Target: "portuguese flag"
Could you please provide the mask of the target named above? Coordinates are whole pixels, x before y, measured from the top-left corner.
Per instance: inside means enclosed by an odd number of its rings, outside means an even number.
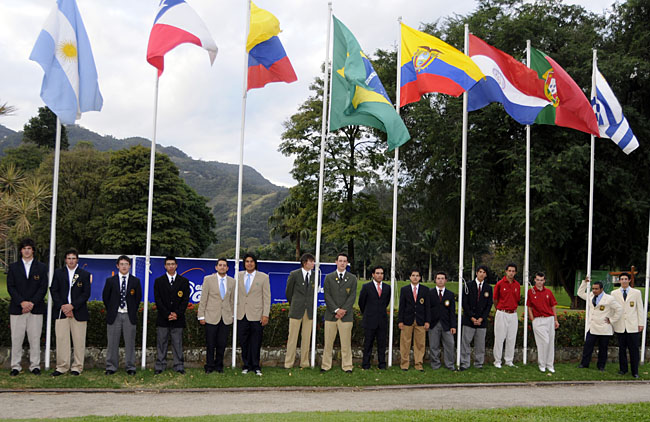
[[[599,136],[598,123],[593,108],[583,92],[577,84],[561,66],[546,54],[531,47],[531,68],[537,72],[540,79],[544,80],[544,91],[547,98],[552,104],[545,107],[537,116],[535,123],[554,125],[572,128],[577,130]]]

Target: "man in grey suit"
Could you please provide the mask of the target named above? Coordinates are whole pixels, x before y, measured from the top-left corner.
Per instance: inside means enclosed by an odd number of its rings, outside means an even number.
[[[238,299],[237,317],[239,326],[239,337],[243,363],[242,374],[246,374],[250,371],[254,371],[257,376],[262,376],[260,364],[260,352],[264,326],[268,324],[270,311],[271,297],[269,276],[263,272],[257,271],[257,259],[253,254],[247,253],[244,257],[244,265],[245,271],[240,272],[237,279]]]
[[[185,374],[182,341],[185,325],[185,312],[188,306],[190,293],[189,280],[181,275],[177,274],[177,262],[175,257],[167,256],[164,261],[165,273],[154,280],[154,298],[157,309],[156,331],[157,335],[157,357],[154,368],[154,374],[160,374],[166,367],[166,358],[170,338],[173,355],[173,369],[180,374]]]
[[[341,345],[342,369],[347,373],[351,373],[353,368],[351,346],[351,336],[353,324],[353,306],[356,298],[357,284],[356,276],[347,272],[348,258],[346,254],[339,252],[336,262],[337,270],[327,275],[324,281],[324,293],[326,305],[325,318],[325,335],[321,371],[331,370],[333,345],[338,331]]]
[[[223,373],[223,362],[228,333],[233,322],[233,315],[235,279],[227,275],[228,265],[226,258],[218,258],[215,268],[217,273],[209,275],[204,278],[197,316],[200,324],[205,326],[206,342],[206,364],[204,368],[206,374],[214,372]]]
[[[127,375],[135,375],[136,371],[135,360],[135,347],[136,327],[139,307],[142,295],[142,287],[139,279],[129,274],[131,262],[128,256],[122,255],[117,258],[118,274],[107,279],[103,290],[102,297],[106,310],[107,334],[106,375],[112,375],[117,371],[119,358],[119,348],[120,338],[123,334],[125,347],[125,363]]]
[[[305,368],[310,366],[309,357],[309,351],[312,328],[315,278],[313,269],[315,265],[315,258],[312,254],[306,253],[300,258],[301,268],[291,272],[287,280],[286,291],[286,297],[290,304],[289,317],[289,329],[286,353],[284,367],[288,369],[292,368],[295,362],[296,349],[299,331],[302,337],[301,342],[300,367]]]

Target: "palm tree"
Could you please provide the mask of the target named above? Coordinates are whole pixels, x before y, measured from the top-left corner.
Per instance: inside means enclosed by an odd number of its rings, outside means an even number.
[[[5,104],[0,105],[0,116],[5,115],[9,115],[14,114],[12,113],[16,111],[16,108],[6,104],[8,103],[3,103]]]
[[[423,252],[427,253],[429,258],[428,273],[428,282],[432,282],[432,256],[436,253],[438,238],[439,236],[437,230],[425,230],[421,235],[421,240],[418,244]]]
[[[306,239],[310,236],[311,232],[308,228],[303,227],[299,220],[299,215],[304,208],[298,200],[293,196],[289,194],[274,211],[268,220],[268,225],[270,229],[270,237],[289,238],[290,241],[295,244],[295,253],[296,261],[300,260],[301,254],[301,240]]]

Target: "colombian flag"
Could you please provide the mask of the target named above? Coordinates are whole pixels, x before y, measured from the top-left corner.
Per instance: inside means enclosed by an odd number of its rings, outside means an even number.
[[[414,29],[401,23],[401,85],[400,106],[419,101],[421,95],[432,92],[437,92],[457,96],[473,87],[484,75],[479,68],[468,56],[436,37]]]
[[[246,48],[249,53],[248,64],[248,89],[260,88],[271,82],[285,82],[290,83],[297,80],[294,70],[278,37],[280,27],[278,19],[271,13],[258,7],[251,2],[250,28]]]

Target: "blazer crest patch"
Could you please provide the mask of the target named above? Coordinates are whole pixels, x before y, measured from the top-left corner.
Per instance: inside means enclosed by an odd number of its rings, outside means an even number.
[[[444,305],[444,306],[448,307],[450,306],[450,302],[449,300],[445,300]]]
[[[484,292],[484,297],[488,298],[489,296],[489,292],[485,291],[487,292]]]
[[[349,294],[351,289],[350,288],[346,288],[346,293]]]
[[[604,305],[600,305],[599,309],[600,311],[604,311],[605,310],[605,306]]]
[[[135,295],[135,290],[133,289],[130,290],[130,295]]]
[[[424,304],[424,298],[420,298],[420,301],[419,299],[420,304]]]
[[[630,307],[634,307],[635,306],[635,302],[633,301],[630,302]]]
[[[82,287],[82,285],[83,285],[81,281],[77,283],[77,287]]]
[[[40,275],[36,274],[33,276],[34,280],[38,280],[40,279]]]
[[[177,295],[179,296],[177,297],[183,297],[183,293],[182,291],[178,291]]]

